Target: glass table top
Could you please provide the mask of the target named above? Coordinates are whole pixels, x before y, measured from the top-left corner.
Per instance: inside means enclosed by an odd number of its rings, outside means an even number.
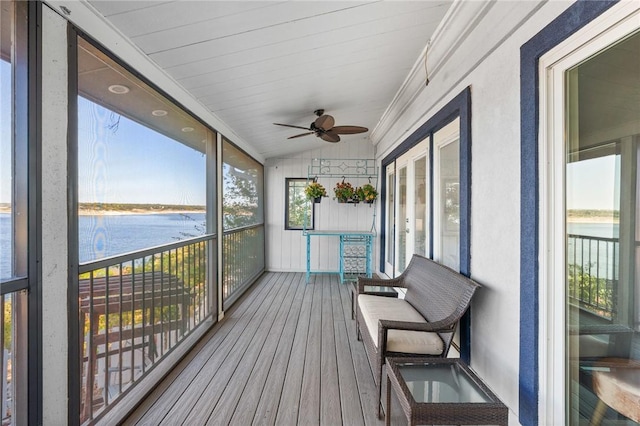
[[[488,403],[493,401],[469,376],[466,371],[456,364],[422,363],[398,363],[397,368],[415,401],[419,403]]]
[[[385,286],[375,286],[365,285],[363,289],[367,292],[395,292],[394,288],[393,287]]]
[[[374,293],[396,293],[397,295],[397,291],[393,288],[395,287],[387,286],[382,286],[366,285],[364,286],[364,290],[365,292]],[[353,281],[353,288],[356,289],[358,285],[357,281]]]

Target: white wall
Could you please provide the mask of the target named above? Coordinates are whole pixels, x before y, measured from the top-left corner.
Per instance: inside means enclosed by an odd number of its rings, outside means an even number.
[[[511,423],[517,423],[519,386],[520,222],[520,47],[573,3],[565,1],[552,2],[530,1],[514,2],[458,2],[449,17],[456,25],[445,22],[433,39],[427,52],[431,83],[425,88],[424,57],[418,59],[414,71],[372,135],[380,160],[465,88],[471,86],[472,119],[471,254],[471,276],[484,286],[472,303],[472,367],[511,409]]]
[[[266,200],[265,204],[266,242],[267,247],[266,269],[272,271],[306,271],[306,240],[301,231],[284,229],[285,204],[285,178],[307,178],[308,168],[314,158],[339,159],[374,159],[373,147],[369,140],[356,136],[344,136],[342,141],[336,144],[326,143],[323,147],[285,158],[272,158],[267,160],[265,166]],[[316,218],[315,229],[322,230],[348,230],[369,231],[372,225],[374,213],[378,207],[361,204],[338,204],[333,198],[333,187],[340,178],[319,178],[319,182],[324,185],[329,196],[315,207]],[[337,271],[339,267],[338,259],[339,247],[338,239],[334,237],[313,237],[312,242],[312,270]],[[354,185],[363,185],[367,180],[346,179]]]

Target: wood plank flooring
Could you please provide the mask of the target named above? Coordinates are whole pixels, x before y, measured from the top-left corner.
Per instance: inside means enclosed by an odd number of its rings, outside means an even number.
[[[309,284],[305,284],[304,273],[266,273],[208,334],[152,393],[124,423],[128,425],[353,425],[381,425],[385,422],[376,418],[376,393],[373,378],[362,343],[356,339],[355,323],[351,318],[351,285],[340,285],[336,275],[313,275]],[[392,424],[406,424],[398,403],[394,398]]]

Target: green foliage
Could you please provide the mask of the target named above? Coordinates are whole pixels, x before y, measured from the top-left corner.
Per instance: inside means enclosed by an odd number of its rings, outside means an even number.
[[[599,315],[607,318],[611,318],[614,307],[613,290],[605,278],[601,278],[592,275],[585,271],[583,266],[572,264],[568,266],[568,271],[567,275],[569,284],[568,296],[581,301],[581,306]]]
[[[289,187],[288,202],[288,222],[287,224],[289,228],[298,229],[303,229],[305,222],[305,215],[308,222],[310,220],[312,213],[312,206],[307,200],[306,187],[305,190],[304,196],[300,187]]]
[[[223,175],[223,229],[228,230],[257,224],[262,222],[261,201],[261,190],[258,185],[262,178],[259,174],[259,169],[237,170],[231,166],[224,164]]]
[[[206,276],[206,263],[200,261],[200,257],[207,255],[203,245],[188,245],[180,249],[148,256],[144,260],[144,265],[141,259],[121,265],[117,265],[99,269],[93,271],[93,278],[105,277],[107,274],[114,279],[110,285],[118,286],[118,276],[134,274],[141,277],[144,273],[150,274],[161,272],[165,275],[172,275],[178,277],[186,289],[196,296],[196,302],[190,306],[190,312],[183,311],[182,316],[192,316],[205,284]],[[109,313],[108,328],[133,326],[145,323],[148,324],[173,321],[178,321],[180,313],[176,305],[155,306],[151,313],[151,306],[145,308],[145,312],[139,309],[133,311],[128,308],[125,302],[122,312]],[[104,332],[107,328],[107,319],[105,315],[101,315],[98,324],[98,332]],[[89,315],[84,325],[85,334],[90,332],[90,320]],[[78,275],[80,280],[91,278],[91,272]],[[182,302],[177,298],[176,303]]]
[[[4,328],[3,332],[4,342],[4,348],[11,352],[12,346],[12,307],[14,298],[6,296],[4,298]]]
[[[305,193],[308,199],[313,199],[323,197],[327,197],[327,195],[325,187],[319,183],[314,181],[308,184],[305,189]]]
[[[341,181],[343,182],[338,182],[334,188],[335,197],[338,201],[342,201],[344,202],[349,200],[353,198],[355,194],[355,190],[351,183],[347,182]]]
[[[378,193],[373,185],[368,183],[356,189],[356,194],[359,200],[364,202],[371,203],[377,199]]]

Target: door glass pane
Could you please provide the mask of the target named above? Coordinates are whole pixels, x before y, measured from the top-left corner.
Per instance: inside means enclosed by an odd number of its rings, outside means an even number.
[[[440,148],[440,162],[439,166],[440,174],[440,198],[439,202],[440,216],[440,253],[441,263],[455,270],[459,270],[459,237],[460,233],[459,196],[459,140],[457,139]]]
[[[0,123],[2,123],[0,127],[0,281],[14,276],[13,266],[13,255],[14,239],[12,214],[13,186],[13,160],[12,151],[13,137],[12,139],[13,94],[11,52],[12,48],[11,35],[13,24],[12,20],[13,14],[13,2],[2,2],[0,6],[0,14],[2,29],[0,36]]]
[[[638,150],[640,127],[640,34],[636,34],[585,61],[566,73],[566,221],[566,241],[567,381],[567,408],[568,424],[588,423],[592,419],[602,418],[602,424],[639,424],[640,418],[636,404],[630,402],[639,392],[640,368],[619,368],[640,357],[639,323],[640,231],[638,209],[640,185],[638,178],[640,155]]]
[[[415,202],[414,245],[414,252],[427,257],[427,234],[428,230],[427,211],[427,187],[426,182],[427,160],[426,156],[414,161],[414,180]]]
[[[386,240],[387,244],[386,255],[386,262],[390,265],[394,265],[395,235],[395,173],[393,173],[388,175],[387,180],[387,191],[388,195],[387,202],[387,225]]]
[[[23,2],[1,1],[0,6],[0,217],[0,284],[19,278],[27,278],[28,260],[35,258],[35,251],[28,251],[28,209],[27,141],[26,120],[17,120],[26,116],[26,62],[18,59],[27,57],[26,36],[26,6]],[[27,290],[7,292],[5,287],[0,298],[0,359],[2,363],[0,367],[0,398],[3,425],[27,424],[28,403],[27,396],[28,388],[27,381],[29,376],[27,347],[30,331],[26,315],[28,307]],[[26,279],[20,285],[26,288]]]
[[[398,201],[397,218],[398,240],[398,252],[396,268],[397,272],[400,273],[404,271],[407,261],[406,244],[408,228],[407,203],[406,204],[407,194],[407,168],[404,167],[398,170]]]
[[[285,191],[286,195],[285,200],[285,230],[314,230],[314,220],[313,216],[314,210],[314,201],[307,198],[305,192],[308,182],[306,178],[285,178]]]

